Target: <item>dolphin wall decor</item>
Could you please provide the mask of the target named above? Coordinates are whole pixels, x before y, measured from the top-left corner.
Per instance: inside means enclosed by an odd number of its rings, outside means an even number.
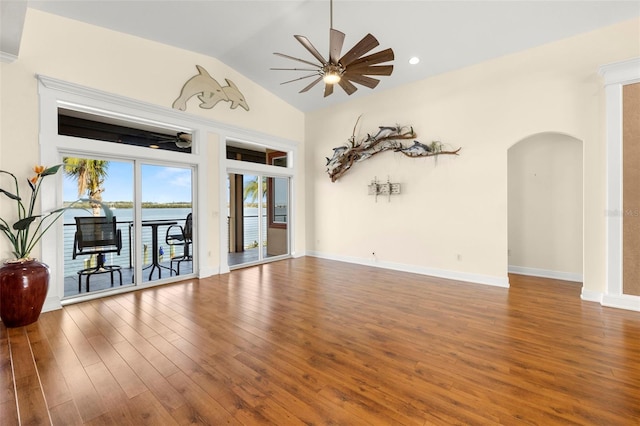
[[[230,79],[225,79],[227,86],[221,86],[201,65],[196,65],[198,73],[192,77],[184,84],[178,97],[173,103],[172,108],[185,111],[187,107],[187,103],[193,96],[197,96],[200,101],[200,108],[207,109],[211,109],[221,101],[231,102],[230,108],[235,109],[240,106],[249,112],[249,107],[245,98],[236,85]]]

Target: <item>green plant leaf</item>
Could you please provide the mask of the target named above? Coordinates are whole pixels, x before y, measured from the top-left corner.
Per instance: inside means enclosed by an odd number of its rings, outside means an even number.
[[[14,200],[20,201],[21,199],[21,198],[17,196],[2,189],[0,189],[0,192],[4,193],[6,196]]]
[[[28,227],[40,216],[29,216],[31,217],[24,218],[13,224],[13,228],[16,230],[23,230],[28,229]]]
[[[62,165],[63,164],[59,164],[48,168],[43,171],[40,175],[42,177],[44,177],[50,175],[56,174]]]

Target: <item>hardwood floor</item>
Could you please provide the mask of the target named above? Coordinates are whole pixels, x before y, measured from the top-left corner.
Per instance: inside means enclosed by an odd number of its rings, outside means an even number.
[[[68,306],[42,315],[37,324],[9,330],[0,325],[0,424],[5,425],[77,424],[105,425],[238,424],[440,425],[531,424],[640,425],[640,314],[581,301],[579,284],[513,275],[508,290],[307,257],[267,264],[201,280],[193,280]]]

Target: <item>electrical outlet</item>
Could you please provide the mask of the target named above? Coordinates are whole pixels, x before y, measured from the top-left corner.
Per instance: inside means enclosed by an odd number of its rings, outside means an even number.
[[[462,257],[461,254],[457,254],[457,261],[462,261]]]

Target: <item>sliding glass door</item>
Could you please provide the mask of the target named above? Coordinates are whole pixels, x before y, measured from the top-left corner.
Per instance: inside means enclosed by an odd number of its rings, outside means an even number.
[[[268,176],[257,174],[228,174],[228,225],[229,245],[228,263],[231,268],[245,265],[258,263],[270,258],[288,255],[290,251],[289,244],[289,177],[282,177]]]
[[[107,206],[114,218],[115,224],[112,230],[108,215],[100,208],[100,204],[85,202],[65,212],[64,227],[64,254],[65,298],[77,297],[85,293],[103,291],[125,286],[144,285],[154,281],[180,278],[193,272],[194,247],[193,242],[193,171],[192,167],[152,164],[136,160],[128,161],[106,158],[69,157],[64,157],[65,167],[64,200],[71,201],[80,197],[100,200]]]
[[[193,243],[193,235],[191,231],[193,207],[192,202],[192,170],[186,167],[166,166],[147,164],[141,164],[141,232],[142,236],[143,272],[142,277],[144,281],[153,281],[172,276],[177,276],[180,267],[180,274],[191,273],[193,269],[192,261]]]

